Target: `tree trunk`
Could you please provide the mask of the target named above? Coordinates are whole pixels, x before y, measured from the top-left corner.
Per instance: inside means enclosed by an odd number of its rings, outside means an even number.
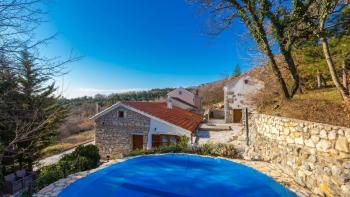
[[[292,98],[298,90],[300,85],[300,80],[299,75],[297,71],[297,69],[290,51],[285,48],[281,42],[280,44],[280,49],[286,63],[287,63],[288,69],[291,75],[293,81],[293,85],[290,92],[290,98]]]
[[[321,40],[323,51],[326,61],[328,67],[333,81],[336,87],[340,93],[344,101],[349,102],[350,100],[350,96],[349,92],[346,87],[343,86],[338,78],[336,74],[335,66],[332,58],[330,53],[329,46],[327,39],[325,36],[322,36]]]
[[[347,74],[346,63],[346,59],[343,60],[342,70],[343,68],[342,74],[343,86],[347,89],[348,89]]]
[[[274,55],[271,53],[269,53],[268,57],[269,57],[273,72],[279,82],[281,90],[282,90],[283,95],[285,99],[291,99],[291,95],[289,93],[287,85],[285,81],[282,76],[282,75],[274,58]]]
[[[304,93],[303,89],[301,85],[300,84],[298,89],[300,94],[303,94]]]
[[[321,75],[319,70],[317,70],[317,76],[316,74],[317,80],[317,88],[320,89],[322,85],[321,84]]]
[[[267,40],[266,39],[262,39],[263,43],[263,50],[268,57],[270,61],[271,66],[274,74],[276,76],[280,86],[282,92],[285,99],[291,99],[291,97],[289,93],[287,85],[284,79],[283,78],[282,74],[279,69],[277,63],[274,58],[274,56],[271,49],[270,48]]]
[[[321,80],[323,84],[323,87],[325,88],[329,87],[327,85],[327,82],[322,73],[320,73]]]

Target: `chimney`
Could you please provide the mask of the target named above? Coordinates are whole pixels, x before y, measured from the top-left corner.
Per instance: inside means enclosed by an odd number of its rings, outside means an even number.
[[[97,101],[95,104],[96,115],[98,112],[99,114],[99,105]]]
[[[173,107],[173,105],[171,99],[168,99],[167,102],[167,107],[170,111]]]

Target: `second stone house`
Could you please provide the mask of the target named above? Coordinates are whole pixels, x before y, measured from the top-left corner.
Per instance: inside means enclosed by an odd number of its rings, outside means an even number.
[[[196,112],[200,112],[202,106],[201,105],[201,97],[196,93],[191,92],[185,89],[186,88],[181,88],[177,88],[167,94],[167,99],[169,103],[170,101],[173,105],[186,110]]]
[[[260,89],[264,87],[263,82],[260,81],[252,77],[247,73],[245,73],[240,76],[234,79],[227,83],[224,87],[224,114],[226,123],[241,123],[243,118],[243,110],[247,108],[250,112],[254,109],[255,105],[250,98],[256,94]]]

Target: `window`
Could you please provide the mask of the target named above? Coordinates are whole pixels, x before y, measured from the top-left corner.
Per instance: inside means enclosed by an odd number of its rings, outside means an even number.
[[[167,146],[173,143],[176,143],[176,141],[177,143],[176,136],[172,135],[161,135],[161,145],[163,146]]]
[[[244,83],[247,84],[249,84],[247,83],[249,82],[247,78],[245,81],[244,79]]]
[[[179,140],[179,137],[174,135],[159,135],[153,134],[152,137],[152,147],[168,146],[169,145],[175,143]]]
[[[118,118],[124,118],[124,111],[118,111],[117,116],[118,114]]]
[[[179,95],[182,95],[182,91],[179,91]]]

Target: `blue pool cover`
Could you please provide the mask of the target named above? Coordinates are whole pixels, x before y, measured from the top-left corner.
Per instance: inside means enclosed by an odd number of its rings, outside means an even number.
[[[143,156],[134,158],[110,166],[91,174],[86,177],[79,180],[70,185],[59,194],[60,197],[91,196],[165,196],[171,197],[198,196],[202,197],[207,196],[266,196],[270,197],[277,196],[296,196],[295,194],[276,182],[271,178],[247,166],[222,159],[182,154],[163,154],[165,155]]]

